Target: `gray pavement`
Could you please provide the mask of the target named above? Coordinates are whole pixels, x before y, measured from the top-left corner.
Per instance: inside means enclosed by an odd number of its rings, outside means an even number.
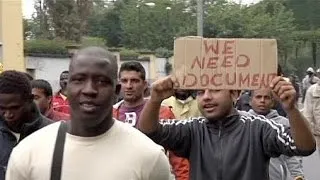
[[[303,158],[303,167],[305,175],[307,179],[308,180],[320,180],[320,159],[319,152],[317,151],[310,156]]]
[[[305,175],[307,179],[308,180],[320,180],[320,156],[318,150],[311,155],[312,156],[304,157],[303,160],[303,168]],[[303,104],[299,103],[298,102],[299,109],[303,109]],[[299,99],[299,102],[301,102],[301,99]]]

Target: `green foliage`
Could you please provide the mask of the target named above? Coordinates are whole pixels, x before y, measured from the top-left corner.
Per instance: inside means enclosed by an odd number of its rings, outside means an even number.
[[[172,57],[173,54],[172,51],[167,50],[169,49],[163,48],[157,48],[155,51],[155,56],[161,58],[167,58]]]
[[[120,52],[120,56],[127,57],[138,57],[139,55],[139,53],[133,50],[126,49],[122,49]]]
[[[105,44],[106,44],[104,39],[103,38],[93,37],[82,37],[81,44],[82,47],[93,46],[105,46]]]
[[[24,37],[23,35],[24,39],[25,41],[28,37],[29,39],[31,35],[31,28],[29,20],[25,19],[23,19],[23,29]]]
[[[68,53],[68,49],[66,48],[67,42],[61,41],[43,40],[28,40],[24,42],[24,50],[26,54],[48,54],[53,55],[51,54],[60,55],[67,55]]]
[[[141,54],[155,51],[158,57],[169,57],[172,53],[174,39],[181,36],[196,35],[196,20],[197,0],[119,0],[115,1],[95,0],[90,1],[84,0],[34,0],[37,16],[31,21],[24,21],[25,27],[25,37],[34,38],[57,39],[76,41],[86,45],[100,45],[105,44],[115,50],[124,47],[120,56],[131,56],[135,57]],[[204,37],[250,38],[274,38],[278,40],[279,58],[280,64],[284,66],[285,72],[303,75],[306,67],[319,65],[316,58],[320,56],[317,51],[320,40],[320,8],[320,1],[316,0],[263,0],[254,5],[240,5],[227,0],[204,0]],[[81,40],[84,35],[103,39],[85,38]],[[154,2],[155,6],[147,6],[148,2]],[[140,51],[127,50],[129,49],[140,49]]]

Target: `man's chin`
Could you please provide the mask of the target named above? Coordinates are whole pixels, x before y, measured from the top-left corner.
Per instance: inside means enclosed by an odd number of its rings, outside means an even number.
[[[16,131],[20,129],[21,128],[21,124],[19,122],[15,121],[5,121],[5,124],[12,130],[16,130]]]

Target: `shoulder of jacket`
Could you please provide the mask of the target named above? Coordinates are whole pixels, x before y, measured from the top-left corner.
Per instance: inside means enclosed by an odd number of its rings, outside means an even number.
[[[202,117],[194,117],[190,118],[181,120],[173,119],[168,120],[164,119],[160,120],[160,123],[163,125],[177,125],[181,124],[183,125],[196,123],[201,124],[205,122],[206,122],[206,118]]]

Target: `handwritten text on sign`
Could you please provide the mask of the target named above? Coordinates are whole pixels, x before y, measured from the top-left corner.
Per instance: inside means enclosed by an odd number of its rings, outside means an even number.
[[[256,89],[262,87],[267,87],[271,80],[276,76],[277,68],[277,47],[276,40],[264,39],[208,39],[197,37],[183,37],[185,38],[180,38],[175,41],[174,60],[174,66],[175,74],[179,82],[180,88],[187,89],[202,89],[206,88],[217,89]]]

